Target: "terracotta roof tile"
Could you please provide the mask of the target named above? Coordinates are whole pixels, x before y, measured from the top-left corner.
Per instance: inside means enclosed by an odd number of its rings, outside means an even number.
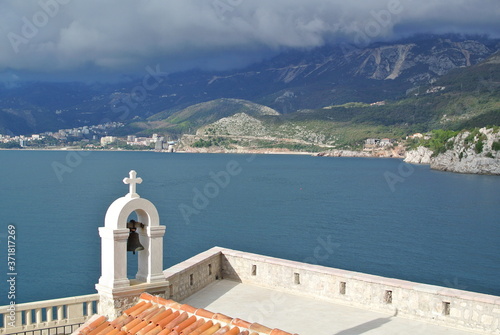
[[[225,333],[225,335],[238,335],[240,333],[240,329],[237,327],[233,327],[233,328]]]
[[[242,328],[249,328],[251,325],[251,323],[241,319],[237,318],[236,318],[232,320],[231,324]]]
[[[157,326],[159,326],[162,328],[163,328],[172,321],[177,318],[180,314],[180,312],[178,311],[176,311],[164,319],[160,320],[157,322]]]
[[[160,309],[160,313],[152,317],[149,321],[156,324],[158,321],[163,319],[167,317],[173,313],[174,312],[170,309],[164,310],[166,309],[162,308]]]
[[[147,293],[142,293],[139,299],[152,302],[160,305],[167,306],[171,303],[173,303],[176,301],[170,300],[169,300],[156,296],[151,295]]]
[[[115,335],[120,332],[120,330],[115,328],[111,328],[113,329],[111,330],[110,331],[105,334],[107,335]]]
[[[196,322],[197,320],[195,316],[193,315],[173,328],[172,331],[175,331],[179,333],[187,327]]]
[[[232,318],[228,316],[223,314],[217,313],[212,318],[212,319],[226,323],[230,324],[233,319]]]
[[[224,326],[214,333],[214,335],[222,335],[226,334],[229,330],[230,329],[229,326]]]
[[[266,334],[271,334],[269,333],[273,330],[272,329],[258,323],[253,323],[250,327],[249,329],[254,331]]]
[[[135,317],[139,315],[153,306],[152,303],[146,303],[145,305],[141,306],[141,307],[136,309],[128,314]]]
[[[198,335],[293,335],[278,329],[272,329],[257,323],[252,323],[236,318],[234,319],[226,315],[209,311],[202,308],[198,309],[187,304],[180,304],[174,301],[156,297],[145,293],[140,296],[140,301],[114,320],[109,322],[103,317],[93,317],[79,329],[76,335]]]
[[[215,324],[211,327],[205,331],[200,334],[201,335],[212,335],[219,330],[221,326],[217,323],[218,324]]]
[[[143,322],[139,319],[133,319],[133,320],[126,324],[120,329],[124,331],[130,332],[131,328],[132,329],[140,323]]]
[[[210,319],[216,314],[214,313],[204,309],[200,308],[194,313],[198,316],[204,317]]]
[[[121,319],[120,318],[120,317],[111,322],[111,325],[115,327],[120,329],[125,325],[129,323],[135,319],[133,316],[121,315],[125,318]]]
[[[160,311],[160,309],[158,306],[154,305],[153,306],[144,311],[138,315],[137,314],[137,318],[139,318],[144,321],[148,320],[150,319]]]
[[[110,323],[107,321],[106,321],[90,332],[89,331],[88,335],[96,335],[103,331],[105,329],[110,326]]]
[[[180,335],[187,335],[189,334],[196,329],[201,327],[205,322],[205,320],[201,319],[199,319],[192,324],[184,329],[180,332]]]
[[[198,309],[187,304],[184,304],[180,306],[180,309],[187,312],[192,313],[194,314],[196,311]]]
[[[290,335],[290,333],[282,331],[283,330],[277,329],[273,329],[270,334],[271,335]]]
[[[156,323],[149,323],[146,327],[140,330],[135,334],[140,335],[144,335],[148,333],[148,332],[152,330],[156,327],[157,327]]]
[[[141,307],[145,305],[147,303],[144,301],[140,301],[139,303],[131,307],[123,312],[126,315],[130,315],[130,313]]]
[[[106,335],[115,330],[116,330],[115,328],[108,324],[108,326],[102,330],[102,331],[97,334],[98,335]]]
[[[166,306],[179,310],[182,305],[183,304],[180,304],[172,300],[166,300]]]
[[[140,321],[137,325],[130,329],[128,332],[132,334],[135,334],[140,331],[140,330],[145,328],[149,323],[145,321]]]
[[[185,312],[183,312],[183,313],[169,323],[164,326],[164,328],[168,329],[172,329],[179,324],[188,318],[188,314]]]
[[[89,333],[97,328],[104,323],[107,322],[106,318],[103,316],[97,316],[99,317],[95,317],[91,318],[88,322],[88,325],[86,325],[80,330],[80,334],[85,335],[89,334]]]
[[[156,335],[162,331],[163,329],[162,327],[158,326],[156,326],[156,327],[152,329],[152,330],[145,334],[148,335]]]
[[[208,321],[201,326],[200,327],[189,334],[187,335],[199,335],[213,326],[213,322],[212,321]]]
[[[158,335],[167,335],[171,334],[173,335],[171,331],[168,329],[164,329],[157,334]]]

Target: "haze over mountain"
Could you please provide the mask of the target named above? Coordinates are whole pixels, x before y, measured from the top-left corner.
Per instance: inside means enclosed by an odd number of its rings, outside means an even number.
[[[5,86],[0,92],[0,125],[5,133],[30,133],[103,123],[108,120],[126,122],[133,120],[143,120],[161,112],[164,118],[179,110],[195,104],[221,98],[245,99],[273,108],[284,115],[303,109],[314,109],[351,102],[371,103],[383,100],[404,98],[413,90],[427,86],[454,68],[471,66],[491,56],[500,46],[499,40],[485,39],[470,40],[451,36],[422,36],[417,38],[401,40],[394,44],[378,43],[362,49],[354,48],[347,49],[344,45],[323,47],[310,50],[285,52],[269,60],[241,69],[230,71],[207,71],[195,70],[164,75],[156,68],[149,67],[144,78],[121,83],[108,84],[21,82],[14,86]]]
[[[73,1],[69,0],[7,0],[0,3],[0,72],[4,81],[13,82],[29,79],[83,81],[95,79],[108,80],[126,79],[130,74],[144,75],[146,67],[160,65],[161,70],[169,73],[198,68],[204,70],[224,70],[240,68],[277,55],[286,50],[302,50],[343,43],[350,43],[362,48],[372,43],[393,41],[420,33],[444,34],[449,33],[490,35],[494,39],[500,37],[500,9],[496,0],[372,0],[368,1],[314,0],[212,0],[208,1],[186,0],[182,1],[144,0]]]
[[[0,2],[0,49],[0,132],[8,134],[27,134],[113,121],[140,121],[159,113],[166,117],[191,105],[223,98],[243,99],[267,106],[283,114],[352,102],[370,103],[383,100],[404,98],[414,90],[433,82],[454,68],[471,66],[489,57],[499,49],[500,9],[496,0],[431,1],[388,0],[342,2],[327,0],[247,1],[243,0],[185,1],[94,1],[79,2],[64,0],[29,0]]]

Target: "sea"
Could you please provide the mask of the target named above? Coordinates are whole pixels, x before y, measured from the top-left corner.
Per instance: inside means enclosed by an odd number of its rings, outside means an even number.
[[[144,181],[137,186],[137,193],[152,202],[158,209],[161,224],[166,226],[163,261],[166,268],[215,246],[382,276],[500,296],[500,176],[456,174],[431,170],[428,166],[409,165],[397,159],[337,158],[300,155],[200,154],[141,152],[117,152],[0,150],[0,267],[3,277],[0,287],[0,305],[58,298],[96,293],[95,287],[100,275],[100,240],[98,228],[103,226],[106,210],[114,200],[127,194],[130,187],[122,182],[132,169]],[[137,271],[137,257],[128,252],[129,278]],[[14,288],[15,298],[8,295]]]

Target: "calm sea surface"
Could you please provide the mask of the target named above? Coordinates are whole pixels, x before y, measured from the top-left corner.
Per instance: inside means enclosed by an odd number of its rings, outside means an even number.
[[[161,223],[167,227],[164,243],[164,268],[168,267],[214,246],[218,246],[378,275],[492,294],[500,294],[500,177],[452,174],[434,171],[425,166],[410,166],[392,159],[330,158],[284,155],[229,155],[173,154],[141,152],[86,152],[85,156],[65,151],[0,151],[0,268],[3,274],[0,296],[0,305],[7,304],[7,226],[12,223],[16,228],[16,303],[96,293],[94,286],[100,275],[100,242],[98,227],[103,226],[106,209],[115,199],[129,193],[122,181],[133,168],[144,181],[136,187],[140,196],[153,202],[159,211]],[[216,184],[212,177],[228,170],[233,174]],[[130,274],[136,270],[135,258],[129,253]],[[211,198],[202,198],[197,191],[207,193]]]

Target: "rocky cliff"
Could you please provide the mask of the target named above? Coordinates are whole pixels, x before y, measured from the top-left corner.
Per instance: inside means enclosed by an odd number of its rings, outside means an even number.
[[[412,150],[407,152],[404,161],[408,163],[415,164],[430,164],[431,162],[431,157],[433,153],[430,149],[429,149],[425,147],[421,146],[414,150]]]
[[[422,147],[407,152],[405,162],[412,163],[430,164],[432,169],[460,173],[500,175],[500,130],[492,128],[482,128],[474,131],[465,131],[450,139],[447,144],[448,150],[432,158],[432,153],[429,149]]]

